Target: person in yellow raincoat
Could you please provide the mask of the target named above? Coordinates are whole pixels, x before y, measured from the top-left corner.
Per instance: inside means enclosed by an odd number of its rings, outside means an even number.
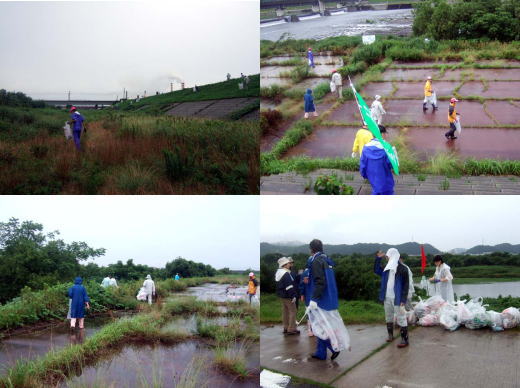
[[[455,136],[456,128],[456,124],[458,120],[458,115],[459,115],[456,111],[456,102],[458,102],[459,101],[455,98],[451,98],[450,103],[448,115],[448,119],[450,127],[449,131],[445,133],[445,137],[449,140],[453,140],[458,138]]]
[[[436,104],[436,99],[432,86],[432,77],[428,75],[424,88],[424,95],[425,97],[423,103],[423,111],[425,111],[428,109],[426,105],[429,103],[432,105],[433,111],[434,113],[438,108]]]
[[[362,128],[357,131],[352,150],[352,155],[351,155],[353,158],[357,156],[361,157],[363,147],[372,140],[374,136],[373,137],[372,133],[368,130],[366,125],[363,125],[363,128]]]
[[[257,291],[258,283],[253,272],[250,272],[249,274],[249,278],[247,294],[249,297],[249,302],[251,305],[252,298],[255,297]]]

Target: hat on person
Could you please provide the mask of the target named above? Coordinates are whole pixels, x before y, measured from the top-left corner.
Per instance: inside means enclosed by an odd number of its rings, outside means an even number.
[[[337,72],[337,71],[338,70],[334,69],[330,72],[334,73]]]
[[[283,258],[278,259],[278,264],[279,268],[283,268],[286,264],[290,263],[292,259],[285,257],[281,257]]]
[[[450,101],[452,103],[457,102],[460,101],[455,98],[451,98]]]
[[[378,100],[382,97],[380,95],[375,95],[375,100]]]
[[[292,257],[288,257],[289,262],[294,263],[294,259],[293,261]]]
[[[151,279],[151,275],[149,273],[146,277],[146,279]]]
[[[72,112],[76,110],[77,108],[74,106],[72,106],[70,110],[70,112]]]
[[[309,46],[308,51],[311,51],[313,49],[310,47]]]
[[[427,79],[430,80],[433,78],[430,76],[428,76]]]
[[[253,274],[255,273],[251,272],[249,273],[249,277],[251,277],[255,275]]]

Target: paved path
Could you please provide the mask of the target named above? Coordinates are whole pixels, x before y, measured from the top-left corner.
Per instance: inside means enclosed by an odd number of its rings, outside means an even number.
[[[255,102],[259,102],[259,98],[255,97],[247,97],[243,98],[236,98],[198,101],[190,102],[174,103],[166,113],[167,115],[185,117],[200,117],[207,118],[224,119],[229,115]],[[258,110],[256,116],[258,119]]]
[[[508,176],[471,176],[456,178],[447,178],[443,176],[402,174],[396,177],[395,194],[400,195],[520,195],[520,177]],[[290,194],[296,195],[301,194],[315,194],[313,188],[316,178],[320,175],[330,175],[334,174],[343,179],[344,183],[352,187],[356,195],[371,195],[371,189],[370,184],[362,178],[357,171],[348,172],[340,170],[320,169],[305,175],[292,172],[275,175],[261,177],[261,185],[260,189],[261,195],[273,194],[277,195]]]
[[[395,346],[388,346],[351,370],[344,376],[333,383],[334,387],[363,387],[372,388],[386,386],[394,388],[439,388],[454,387],[461,388],[494,387],[509,388],[520,387],[520,363],[518,357],[520,353],[520,331],[507,331],[495,333],[485,329],[481,330],[460,329],[452,333],[440,327],[419,327],[410,333],[410,347],[398,350]]]

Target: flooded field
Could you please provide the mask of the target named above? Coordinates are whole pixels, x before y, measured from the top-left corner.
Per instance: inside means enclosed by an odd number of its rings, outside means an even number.
[[[173,387],[187,379],[192,382],[194,387],[225,387],[248,388],[258,387],[259,359],[259,345],[243,346],[237,343],[237,351],[244,351],[247,361],[246,369],[255,377],[243,379],[221,373],[218,369],[209,366],[214,358],[213,351],[201,342],[195,341],[187,341],[174,346],[153,345],[141,346],[128,346],[108,360],[101,362],[95,366],[84,368],[81,375],[63,383],[62,387],[73,388],[83,386],[145,387],[152,386]]]
[[[401,35],[410,35],[413,21],[412,11],[409,8],[404,10],[366,11],[338,13],[332,16],[316,17],[298,22],[288,23],[274,23],[268,26],[262,26],[260,34],[262,39],[275,41],[280,39],[285,34],[289,34],[292,39],[315,39],[317,40],[337,36],[348,36],[370,34]]]
[[[181,294],[196,296],[199,300],[219,302],[237,301],[240,300],[249,301],[247,294],[247,286],[237,286],[222,284],[217,284],[209,283],[203,285],[189,288]],[[258,287],[257,292],[257,301],[260,297],[260,291]]]

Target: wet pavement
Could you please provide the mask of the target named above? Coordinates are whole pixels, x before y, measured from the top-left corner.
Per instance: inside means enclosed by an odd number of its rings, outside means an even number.
[[[348,12],[332,16],[320,17],[309,20],[303,20],[299,22],[285,23],[262,27],[260,32],[261,38],[273,41],[277,41],[285,34],[290,34],[291,39],[322,39],[327,37],[348,35],[349,36],[369,34],[400,35],[410,35],[413,21],[413,17],[410,9],[406,10],[365,11],[355,12]],[[372,21],[367,24],[367,20]]]
[[[351,340],[352,351],[343,351],[334,361],[330,361],[330,351],[327,361],[321,361],[310,358],[310,354],[315,351],[316,337],[308,337],[304,325],[298,326],[301,332],[300,336],[283,336],[281,325],[261,327],[261,349],[260,362],[263,367],[309,379],[326,384],[339,376],[385,343],[386,330],[383,325],[351,325],[347,326]]]
[[[520,376],[520,365],[517,361],[520,353],[520,332],[516,331],[493,332],[489,330],[474,330],[460,329],[455,332],[449,332],[440,327],[420,327],[410,332],[410,346],[404,349],[399,349],[394,346],[386,347],[350,371],[344,376],[335,381],[332,385],[336,387],[363,387],[372,388],[386,386],[397,388],[425,387],[432,388],[458,387],[462,388],[487,387],[496,387],[511,388],[519,386]]]
[[[259,385],[259,354],[258,344],[246,348],[245,355],[247,362],[247,369],[253,376],[244,380],[240,380],[233,376],[220,373],[217,369],[212,366],[213,354],[212,350],[204,344],[194,341],[188,341],[174,346],[157,345],[153,346],[128,346],[108,360],[102,361],[94,366],[84,368],[81,376],[72,379],[61,385],[66,387],[83,386],[104,386],[131,387],[148,386],[175,387],[182,376],[191,373],[197,375],[195,386],[255,388]]]
[[[449,178],[438,175],[423,175],[402,174],[394,176],[395,184],[395,194],[400,195],[520,195],[520,178],[515,176],[466,176],[458,178]],[[312,187],[318,176],[323,175],[336,175],[346,184],[352,187],[355,195],[371,195],[371,188],[369,182],[364,180],[357,171],[348,171],[329,169],[318,169],[306,175],[292,172],[261,177],[261,184],[260,189],[261,195],[290,195],[315,194]]]
[[[295,66],[265,66],[261,68],[261,77],[262,79],[267,78],[279,78],[282,73],[284,73],[289,72],[295,68]],[[261,86],[264,86],[262,82],[264,80],[261,80]]]
[[[0,375],[4,373],[6,370],[15,365],[17,361],[34,359],[47,353],[52,350],[58,350],[67,346],[81,343],[87,338],[91,336],[98,331],[105,325],[111,322],[113,319],[109,317],[99,317],[93,318],[85,317],[85,329],[70,332],[68,322],[51,326],[46,329],[24,334],[12,336],[0,341]]]

